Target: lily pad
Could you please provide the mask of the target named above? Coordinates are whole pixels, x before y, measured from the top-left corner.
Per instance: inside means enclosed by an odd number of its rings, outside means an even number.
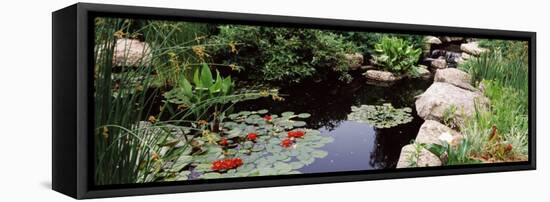
[[[386,103],[382,105],[362,105],[358,107],[354,106],[351,107],[352,112],[348,116],[348,120],[371,124],[373,126],[379,128],[389,128],[394,127],[398,125],[407,123],[412,121],[414,119],[411,115],[412,109],[408,107],[402,108],[394,108],[390,103]]]

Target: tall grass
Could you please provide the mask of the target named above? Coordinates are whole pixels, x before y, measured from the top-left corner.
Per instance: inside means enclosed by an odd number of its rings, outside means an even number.
[[[525,160],[528,152],[528,48],[526,42],[493,40],[482,40],[480,44],[490,50],[479,57],[471,59],[459,67],[469,73],[472,77],[472,83],[479,85],[483,88],[483,93],[491,100],[491,107],[487,110],[477,108],[474,116],[467,120],[461,130],[462,134],[465,135],[465,144],[460,145],[458,149],[463,149],[464,145],[468,146],[468,155],[472,158],[490,162],[499,161],[506,161]],[[460,164],[460,161],[455,163]]]

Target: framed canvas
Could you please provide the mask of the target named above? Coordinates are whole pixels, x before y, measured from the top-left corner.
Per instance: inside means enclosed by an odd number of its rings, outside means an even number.
[[[53,12],[53,161],[52,186],[54,190],[75,198],[90,198],[322,183],[526,170],[536,169],[535,112],[536,32],[527,32],[358,21],[127,6],[80,3]]]

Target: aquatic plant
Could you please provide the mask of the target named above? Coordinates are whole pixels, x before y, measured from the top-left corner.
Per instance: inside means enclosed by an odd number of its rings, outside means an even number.
[[[219,139],[225,138],[229,144],[225,145],[212,144],[205,141],[203,147],[207,147],[205,154],[195,155],[191,164],[193,172],[201,173],[198,178],[205,179],[234,177],[276,175],[297,174],[299,169],[314,162],[315,158],[324,158],[328,152],[318,149],[328,143],[332,142],[333,138],[321,135],[319,131],[305,128],[306,122],[298,120],[308,118],[311,114],[303,113],[285,112],[280,115],[270,115],[266,109],[257,111],[242,111],[238,113],[228,115],[221,124],[224,129],[222,133],[216,134]],[[222,159],[239,159],[239,163],[226,162]],[[199,141],[204,139],[198,137]]]
[[[413,120],[413,118],[410,114],[412,109],[408,107],[396,109],[390,103],[386,103],[382,105],[361,105],[360,107],[352,106],[351,109],[352,112],[348,115],[348,120],[366,123],[370,124],[375,127],[380,128],[390,128],[402,124],[407,123]]]
[[[384,36],[375,46],[375,53],[373,57],[374,62],[382,68],[383,70],[398,74],[399,75],[407,75],[415,77],[419,75],[417,64],[421,53],[421,49],[416,49],[406,41],[400,38]]]

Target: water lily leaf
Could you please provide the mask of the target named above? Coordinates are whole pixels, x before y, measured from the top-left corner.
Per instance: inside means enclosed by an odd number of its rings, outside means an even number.
[[[269,111],[265,109],[261,109],[263,110],[258,110],[257,113],[260,114],[265,114]]]
[[[242,130],[242,129],[237,127],[230,130],[231,131],[226,132],[227,134],[227,138],[230,139],[237,137],[239,137],[243,131]]]
[[[295,121],[294,123],[293,121],[293,126],[296,127],[302,127],[306,125],[306,122],[302,121]]]
[[[293,161],[295,162],[290,162],[289,164],[292,168],[292,169],[296,170],[301,168],[305,165],[299,161]]]
[[[223,176],[219,173],[215,172],[209,172],[211,173],[206,173],[201,176],[200,178],[205,179],[215,179],[220,178]]]
[[[294,112],[288,111],[289,112],[284,112],[281,114],[283,117],[287,117],[287,118],[294,115]]]
[[[182,171],[176,176],[175,181],[179,181],[188,180],[189,176],[192,173],[189,171]]]
[[[188,165],[192,162],[193,158],[192,156],[185,155],[183,155],[178,158],[178,160],[177,158],[171,168],[171,171],[176,172],[180,171],[182,168]]]
[[[291,171],[292,170],[292,166],[290,164],[282,162],[276,162],[274,163],[274,167],[278,172],[279,173],[286,173]]]
[[[323,158],[327,156],[328,154],[328,152],[321,150],[314,150],[311,154],[313,157],[318,158]]]
[[[308,113],[301,113],[297,115],[297,117],[302,118],[308,118],[312,115]]]
[[[351,108],[352,112],[348,116],[348,120],[371,124],[375,127],[380,128],[389,128],[412,121],[412,117],[410,114],[412,111],[412,109],[407,107],[399,109],[394,108],[390,103],[385,103],[382,105],[361,105],[360,107],[352,106]]]

